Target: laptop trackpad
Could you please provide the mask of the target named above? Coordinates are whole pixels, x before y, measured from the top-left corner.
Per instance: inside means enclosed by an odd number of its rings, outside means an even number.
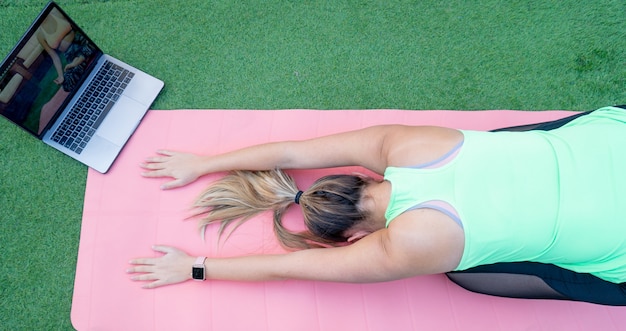
[[[121,96],[120,98],[103,121],[96,133],[99,136],[119,146],[123,146],[138,124],[146,111],[146,106],[141,104],[134,100],[124,96]]]

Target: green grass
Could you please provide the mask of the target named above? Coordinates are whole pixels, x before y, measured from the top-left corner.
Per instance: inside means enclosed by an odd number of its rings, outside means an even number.
[[[392,108],[407,109],[514,109],[533,110],[556,109],[587,110],[626,101],[626,1],[595,1],[398,1],[206,1],[202,0],[64,1],[60,3],[99,45],[109,53],[163,79],[167,85],[153,107],[157,109],[202,108],[271,109],[296,108],[337,109]],[[0,119],[0,250],[0,330],[71,330],[69,316],[86,173],[86,168],[29,138],[27,134]],[[6,54],[46,1],[0,0],[0,53]]]

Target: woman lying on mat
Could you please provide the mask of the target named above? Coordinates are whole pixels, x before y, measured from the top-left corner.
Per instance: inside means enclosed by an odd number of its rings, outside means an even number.
[[[259,281],[279,279],[300,279],[343,282],[380,282],[426,274],[445,273],[455,282],[472,291],[506,297],[563,299],[626,306],[626,110],[608,106],[593,112],[517,130],[535,129],[527,132],[475,132],[436,127],[380,126],[308,140],[264,144],[216,156],[203,156],[165,151],[143,163],[144,177],[173,177],[162,187],[168,189],[185,185],[208,173],[233,170],[229,175],[211,185],[196,202],[204,217],[202,225],[220,222],[224,225],[273,209],[275,231],[281,244],[296,251],[280,255],[263,255],[232,258],[209,258],[203,261],[208,279]],[[132,280],[147,281],[145,287],[150,288],[192,280],[191,270],[197,259],[174,247],[156,246],[155,250],[164,254],[157,258],[141,258],[131,261]],[[322,178],[301,192],[292,179],[281,170],[349,166],[363,166],[385,177],[383,181],[356,175],[335,175]],[[308,230],[302,233],[294,233],[282,226],[281,217],[292,203],[299,204]]]

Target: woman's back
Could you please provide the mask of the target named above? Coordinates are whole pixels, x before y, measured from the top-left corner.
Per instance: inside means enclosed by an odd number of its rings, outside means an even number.
[[[585,116],[557,130],[546,132],[508,133],[465,132],[464,147],[451,163],[435,169],[419,169],[389,168],[386,175],[394,187],[389,217],[393,218],[411,205],[433,200],[441,200],[451,204],[458,213],[465,231],[465,245],[463,257],[458,269],[464,269],[482,264],[517,261],[536,261],[556,264],[576,271],[593,273],[607,280],[622,282],[626,280],[626,246],[624,238],[626,224],[623,220],[626,215],[626,172],[622,170],[626,164],[626,149],[620,146],[626,139],[626,133],[619,119],[624,117],[624,110],[607,109]]]

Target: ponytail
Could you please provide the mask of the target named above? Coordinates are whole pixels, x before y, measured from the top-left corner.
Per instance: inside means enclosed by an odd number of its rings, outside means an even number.
[[[193,206],[196,210],[195,216],[203,216],[199,223],[202,235],[207,224],[221,223],[217,234],[221,237],[228,226],[233,225],[231,233],[240,225],[256,215],[269,210],[273,211],[274,231],[279,241],[285,248],[294,249],[334,246],[341,242],[345,242],[344,232],[365,216],[358,206],[365,180],[358,176],[341,175],[329,176],[316,181],[310,189],[304,192],[299,191],[293,178],[280,169],[265,171],[234,171],[211,185],[199,196]],[[293,232],[283,226],[282,217],[292,203],[297,203],[301,205],[307,231]]]

